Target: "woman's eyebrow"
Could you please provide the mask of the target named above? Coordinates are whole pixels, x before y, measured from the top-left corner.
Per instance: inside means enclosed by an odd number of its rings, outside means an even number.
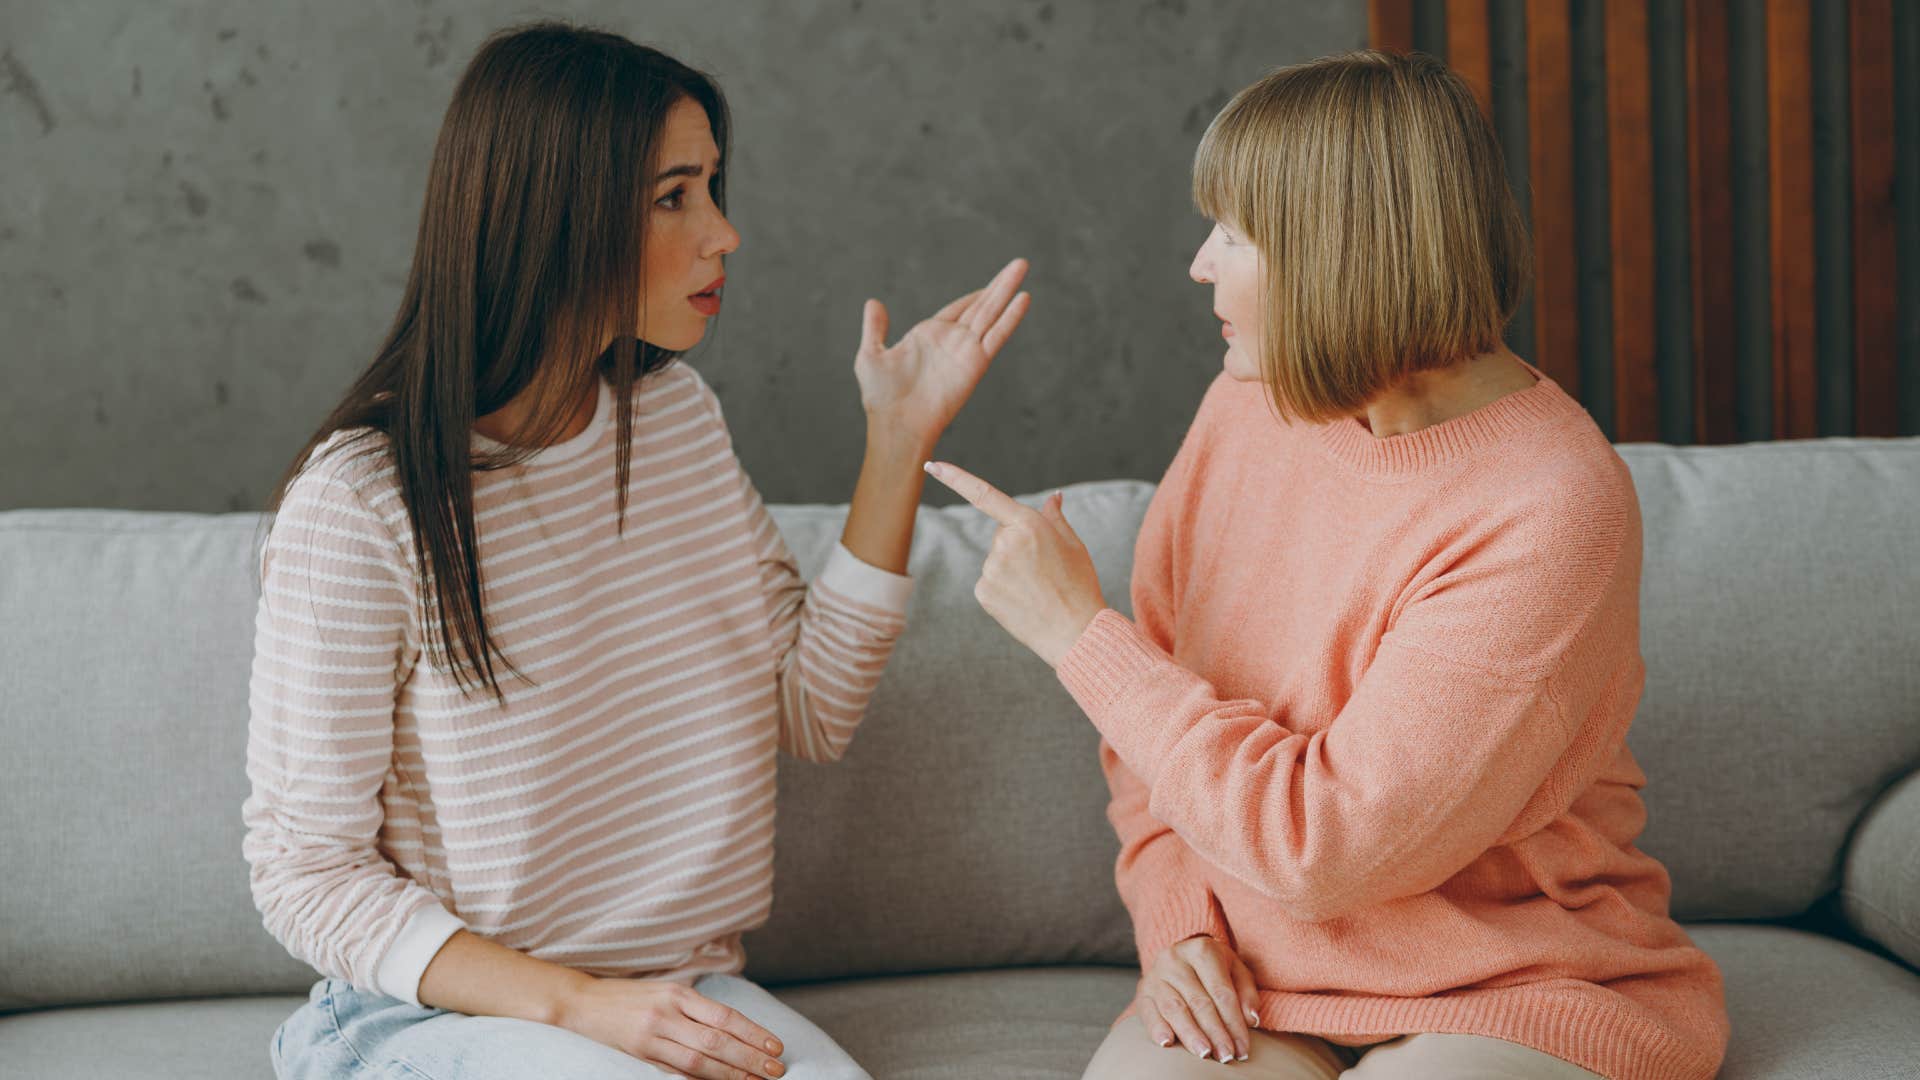
[[[695,164],[681,164],[670,167],[655,177],[654,184],[673,178],[682,176],[695,177],[702,175],[705,171],[705,167]],[[716,160],[713,168],[715,172],[719,172],[719,164]]]

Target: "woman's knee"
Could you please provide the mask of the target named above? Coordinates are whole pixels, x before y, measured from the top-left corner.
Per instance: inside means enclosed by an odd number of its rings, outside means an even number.
[[[1152,1040],[1137,1016],[1128,1016],[1113,1027],[1085,1069],[1083,1080],[1231,1080],[1336,1080],[1344,1064],[1336,1050],[1311,1036],[1263,1031],[1254,1031],[1248,1059],[1230,1065],[1195,1055],[1178,1044],[1164,1048]]]

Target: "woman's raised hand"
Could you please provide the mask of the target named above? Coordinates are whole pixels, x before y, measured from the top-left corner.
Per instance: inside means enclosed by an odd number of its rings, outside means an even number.
[[[1251,1048],[1250,1028],[1255,1025],[1256,985],[1249,969],[1225,943],[1205,934],[1191,937],[1163,949],[1143,976],[1134,1005],[1147,1033],[1162,1046],[1170,1046],[1176,1041],[1203,1058],[1211,1055],[1223,1062],[1233,1059],[1246,1060]]]
[[[959,298],[914,327],[893,346],[885,344],[889,321],[885,305],[874,299],[866,301],[861,343],[855,359],[855,370],[870,429],[880,425],[910,439],[929,452],[974,389],[994,357],[1018,325],[1030,305],[1030,294],[1016,291],[1027,270],[1027,261],[1015,258],[984,287]]]

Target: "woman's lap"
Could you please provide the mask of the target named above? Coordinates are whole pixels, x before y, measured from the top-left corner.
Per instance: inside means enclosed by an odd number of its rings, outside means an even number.
[[[308,1002],[283,1023],[272,1044],[273,1066],[280,1080],[341,1077],[405,1080],[505,1080],[535,1075],[563,1080],[657,1080],[670,1075],[622,1052],[572,1032],[537,1022],[418,1008],[388,996],[356,990],[343,979],[324,979],[314,986]],[[788,1080],[870,1080],[828,1035],[750,981],[733,976],[709,975],[697,980],[695,990],[747,1016],[782,1039]]]
[[[1308,1035],[1254,1031],[1248,1060],[1226,1064],[1198,1057],[1177,1045],[1166,1049],[1151,1041],[1137,1017],[1130,1016],[1115,1025],[1088,1065],[1082,1080],[1227,1080],[1236,1076],[1244,1080],[1414,1080],[1597,1080],[1596,1074],[1529,1047],[1489,1037],[1455,1034],[1412,1034],[1363,1048],[1345,1048]]]

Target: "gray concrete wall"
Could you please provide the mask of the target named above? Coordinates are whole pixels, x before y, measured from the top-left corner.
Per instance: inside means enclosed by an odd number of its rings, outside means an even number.
[[[939,451],[1016,492],[1096,477],[1159,477],[1219,359],[1208,294],[1184,276],[1205,226],[1188,205],[1188,163],[1201,128],[1229,94],[1271,67],[1365,44],[1363,0],[578,0],[543,9],[493,2],[7,0],[0,4],[0,507],[79,506],[213,510],[254,508],[376,344],[400,296],[433,139],[456,77],[480,41],[496,27],[548,14],[604,26],[665,48],[718,75],[737,112],[731,205],[745,245],[731,261],[728,307],[712,340],[691,357],[726,401],[742,458],[770,501],[844,501],[857,468],[862,423],[850,366],[864,297],[887,300],[899,333],[1018,253],[1032,259],[1035,307]],[[1769,438],[1771,403],[1763,0],[1740,0],[1730,8],[1735,236],[1740,438]],[[1850,435],[1853,349],[1844,13],[1820,6],[1814,24],[1821,435]],[[1662,440],[1693,442],[1683,27],[1678,5],[1654,5],[1652,27]],[[1580,207],[1580,398],[1606,432],[1613,431],[1603,10],[1590,2],[1573,5],[1576,189]],[[1524,206],[1526,168],[1524,0],[1493,0],[1495,120]],[[1920,434],[1920,212],[1899,216],[1898,414],[1903,433]],[[1895,6],[1896,99],[1920,94],[1920,8]],[[1898,112],[1896,202],[1920,207],[1920,109]],[[1444,3],[1417,4],[1415,45],[1445,55]],[[1522,355],[1533,356],[1531,307],[1523,304],[1508,337]]]
[[[865,296],[886,300],[899,332],[1018,253],[1032,259],[1033,310],[943,444],[941,453],[1018,492],[1094,477],[1159,478],[1221,353],[1207,291],[1186,280],[1186,264],[1205,231],[1186,194],[1196,136],[1227,95],[1272,66],[1365,44],[1366,4],[1307,0],[884,0],[575,2],[534,9],[506,3],[8,1],[0,16],[0,507],[88,506],[209,511],[258,508],[292,454],[360,368],[392,315],[407,268],[433,139],[457,74],[488,31],[533,15],[563,14],[658,45],[719,77],[738,117],[730,196],[745,243],[730,264],[728,307],[715,338],[690,359],[719,390],[747,467],[769,501],[843,501],[852,491],[862,423],[851,366]]]

